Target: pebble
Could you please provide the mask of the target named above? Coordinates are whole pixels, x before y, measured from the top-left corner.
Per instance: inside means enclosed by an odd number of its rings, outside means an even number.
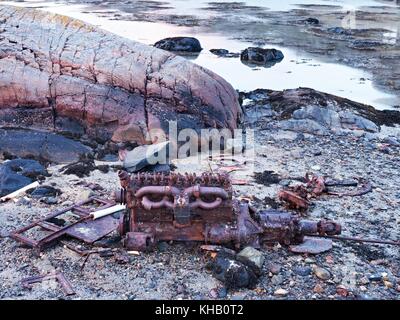
[[[68,201],[63,202],[61,205],[61,206],[65,207],[69,207],[73,205],[74,203],[73,202],[68,200]]]
[[[314,274],[320,279],[323,280],[327,280],[331,278],[331,275],[329,271],[321,267],[315,266],[313,272],[314,270]]]
[[[288,292],[287,290],[280,288],[281,289],[277,289],[274,293],[275,296],[287,296]]]
[[[54,205],[58,203],[58,202],[57,198],[53,197],[45,197],[47,198],[43,198],[41,201],[49,205]]]
[[[310,168],[314,171],[320,171],[321,169],[321,167],[317,165],[313,166]]]
[[[382,281],[382,275],[376,274],[375,275],[371,275],[367,278],[371,281],[376,282]]]
[[[279,285],[283,283],[284,281],[283,277],[279,275],[274,275],[271,280],[271,283],[274,285]]]
[[[31,205],[31,200],[25,197],[21,197],[23,198],[18,199],[16,204],[19,206],[26,206],[30,207]]]
[[[209,297],[215,299],[219,298],[218,297],[218,289],[216,288],[214,288],[210,290],[209,293]]]
[[[383,282],[386,288],[393,288],[393,283],[392,283],[389,281],[385,281]]]
[[[219,289],[218,292],[218,298],[222,299],[225,298],[226,298],[227,294],[227,289],[224,287],[223,287]]]
[[[91,197],[95,195],[93,191],[91,190],[84,190],[79,194],[78,199],[80,201],[85,201],[89,199]]]
[[[306,258],[305,261],[305,263],[310,264],[316,263],[315,262],[315,260],[311,258]]]
[[[311,268],[306,266],[307,267],[297,267],[293,269],[293,272],[298,275],[303,277],[308,276],[311,274],[312,270]]]
[[[370,283],[370,280],[366,277],[362,277],[359,281],[359,282],[361,285],[365,285]]]
[[[4,230],[0,230],[0,238],[4,238],[9,237],[10,233]]]
[[[336,292],[337,294],[343,297],[347,297],[349,292],[348,291],[346,287],[342,285],[338,286],[337,285]]]
[[[164,241],[160,242],[157,245],[157,247],[160,252],[164,252],[168,250],[169,244]]]
[[[237,254],[237,258],[242,259],[249,261],[255,265],[255,266],[261,270],[265,259],[263,254],[259,251],[255,249],[252,247],[246,247],[241,251]]]
[[[386,137],[384,140],[384,142],[393,146],[400,146],[400,143],[396,138],[392,137]]]
[[[316,293],[320,294],[323,293],[325,291],[321,284],[318,284],[314,287],[313,292]]]
[[[279,274],[279,272],[280,272],[282,268],[281,265],[277,264],[276,265],[275,263],[271,265],[270,268],[270,272],[275,275]]]

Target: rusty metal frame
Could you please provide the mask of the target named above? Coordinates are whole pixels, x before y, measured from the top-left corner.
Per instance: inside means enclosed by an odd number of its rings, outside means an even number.
[[[83,223],[91,218],[91,212],[108,208],[116,204],[112,201],[106,200],[95,197],[92,197],[87,200],[50,214],[44,218],[39,220],[11,233],[10,237],[15,240],[35,249],[38,253],[39,252],[48,247],[63,236],[69,235],[84,241],[86,240],[75,233],[71,232],[72,228],[77,226],[81,223]],[[58,226],[48,221],[58,217],[68,212],[71,212],[79,217],[77,221],[63,227]],[[23,234],[36,227],[38,227],[45,231],[50,231],[50,234],[38,240],[30,239]],[[84,208],[85,205],[93,205],[97,202],[101,206],[92,209]]]

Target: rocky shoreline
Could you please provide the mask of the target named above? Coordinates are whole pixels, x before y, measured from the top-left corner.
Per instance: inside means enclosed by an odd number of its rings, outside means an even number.
[[[119,238],[114,234],[95,243],[95,247],[110,247],[116,250],[113,254],[94,254],[83,263],[82,258],[64,244],[47,249],[38,256],[29,249],[8,238],[10,232],[58,208],[65,208],[76,202],[92,196],[109,197],[118,186],[117,172],[121,167],[118,157],[119,150],[138,146],[118,139],[97,139],[92,135],[73,130],[77,126],[67,126],[58,131],[50,126],[42,130],[34,130],[22,122],[0,127],[0,195],[8,193],[7,184],[35,179],[43,181],[44,186],[20,199],[0,204],[0,299],[221,299],[347,299],[351,300],[400,299],[400,279],[399,246],[394,246],[334,241],[332,250],[318,255],[292,253],[285,246],[277,245],[261,248],[259,252],[265,262],[261,266],[260,277],[253,289],[230,289],[217,280],[207,266],[210,257],[202,251],[199,243],[183,242],[160,242],[154,252],[128,255],[119,248]],[[219,90],[210,104],[210,119],[216,109],[232,106],[224,115],[225,126],[235,127],[241,117],[240,127],[255,131],[255,144],[254,173],[246,177],[246,184],[234,186],[235,197],[246,200],[256,209],[283,209],[284,205],[277,196],[280,188],[294,185],[308,172],[334,179],[364,178],[372,184],[372,192],[356,198],[327,195],[315,199],[305,215],[311,219],[332,219],[342,224],[344,235],[396,241],[400,238],[399,228],[400,196],[396,174],[400,165],[400,112],[391,110],[380,111],[366,105],[308,88],[291,89],[280,91],[265,89],[236,93],[230,86],[206,70],[194,67],[184,59],[175,58],[202,75],[193,80],[193,87],[204,79],[218,82]],[[52,282],[36,285],[31,291],[22,287],[20,280],[28,276],[61,270],[73,285],[76,295],[66,298],[58,286]],[[317,24],[315,20],[302,21],[310,14],[302,9],[285,16],[288,21],[282,22],[280,31],[299,26],[314,37],[316,25],[327,27],[325,19],[336,18],[336,13],[329,15],[320,5]],[[276,14],[239,4],[215,4],[210,4],[210,10],[250,14],[265,18],[277,19]],[[193,92],[185,86],[183,96],[191,95],[192,101],[181,100],[186,107],[183,111],[172,103],[176,117],[187,113],[196,118],[202,103],[197,104],[192,112]],[[353,50],[359,50],[352,64],[369,55],[379,54],[379,50],[365,53],[358,44]],[[117,87],[121,94],[144,95],[134,87],[122,89]],[[394,67],[375,60],[376,75],[385,68]],[[215,26],[226,28],[230,19],[216,18]],[[184,173],[188,168],[177,162],[170,170]],[[224,92],[231,103],[219,103],[218,92]],[[392,88],[396,89],[398,79],[397,70],[393,69],[391,74],[395,80]],[[115,88],[113,77],[104,82],[110,88]],[[0,115],[11,110],[0,103]],[[31,63],[35,62],[38,56],[28,54]],[[200,100],[207,95],[208,89],[199,93]],[[240,178],[239,171],[231,173],[232,178]],[[150,10],[149,5],[142,3],[142,11]],[[218,170],[207,162],[206,169]],[[208,121],[202,116],[200,126]],[[340,38],[350,36],[336,32]],[[116,101],[113,111],[121,107]],[[151,2],[151,6],[160,7],[159,3]],[[67,240],[73,245],[82,245],[74,241]],[[268,39],[268,36],[260,34],[259,38]],[[326,41],[331,47],[333,38]],[[72,119],[80,118],[72,112]],[[31,158],[22,161],[13,158]],[[220,127],[213,123],[207,127]],[[164,52],[163,56],[175,57]]]
[[[399,247],[348,242],[334,242],[333,250],[317,255],[295,254],[280,245],[263,248],[261,252],[266,261],[261,270],[261,275],[254,289],[226,289],[207,268],[207,256],[196,243],[160,243],[155,252],[122,259],[115,255],[109,256],[94,255],[86,263],[85,269],[81,271],[82,258],[64,246],[57,246],[47,250],[38,258],[30,250],[5,237],[14,229],[59,207],[63,207],[90,195],[108,196],[117,186],[117,167],[102,172],[94,168],[81,178],[64,172],[61,166],[52,164],[46,168],[50,175],[44,182],[63,193],[44,197],[29,196],[16,203],[10,202],[1,205],[0,225],[2,250],[0,254],[1,299],[58,299],[64,296],[57,286],[39,285],[30,292],[20,286],[19,279],[46,270],[61,270],[72,283],[79,299],[320,299],[398,299],[400,292],[400,266],[398,262]],[[336,97],[303,89],[285,93],[262,90],[240,94],[248,126],[256,130],[256,144],[255,173],[247,185],[235,187],[236,196],[248,199],[256,209],[283,208],[276,194],[281,187],[296,183],[298,177],[310,172],[337,179],[365,178],[373,184],[373,192],[357,199],[325,196],[313,202],[308,214],[311,219],[332,219],[344,225],[344,234],[378,239],[395,240],[399,238],[398,223],[398,211],[400,195],[394,173],[400,165],[400,129],[396,126],[391,128],[362,117],[343,130],[342,122],[326,121],[333,114],[327,106],[336,101]],[[295,125],[288,128],[287,121],[303,121],[305,118],[324,128],[322,133],[314,130],[312,125]],[[294,106],[288,114],[282,114],[280,99]],[[118,240],[112,236],[95,245],[118,245]],[[263,172],[273,172],[279,179],[262,180]],[[313,98],[315,109],[311,113],[303,99]],[[296,112],[306,115],[304,119],[299,119]],[[178,166],[175,171],[186,170]]]

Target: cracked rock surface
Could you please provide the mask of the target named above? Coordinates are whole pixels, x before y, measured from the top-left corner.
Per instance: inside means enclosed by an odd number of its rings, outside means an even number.
[[[0,126],[56,131],[77,137],[84,135],[103,141],[145,143],[147,129],[168,129],[168,121],[178,120],[178,129],[185,128],[199,129],[210,127],[235,129],[241,114],[235,90],[219,76],[180,57],[165,51],[122,38],[75,19],[26,8],[0,6]]]

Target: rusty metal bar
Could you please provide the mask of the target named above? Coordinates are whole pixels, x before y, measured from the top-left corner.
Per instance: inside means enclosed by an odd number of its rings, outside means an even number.
[[[35,276],[22,279],[21,282],[22,286],[26,288],[32,288],[32,284],[38,283],[49,280],[57,280],[66,295],[72,295],[76,294],[71,284],[61,272],[54,272],[56,273],[46,274],[48,275]]]

